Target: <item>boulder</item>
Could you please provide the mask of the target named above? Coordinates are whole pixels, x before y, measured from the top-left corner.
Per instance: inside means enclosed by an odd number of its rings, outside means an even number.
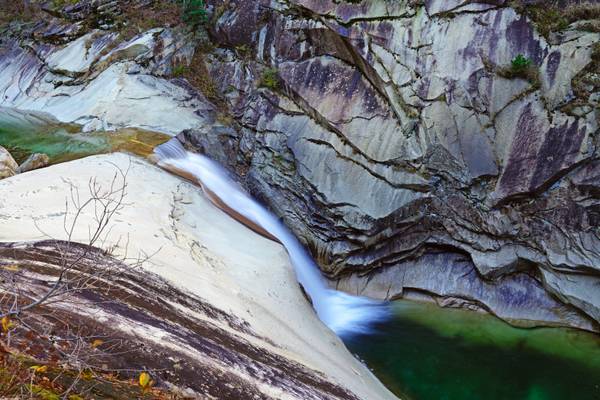
[[[17,173],[21,173],[45,167],[49,165],[50,161],[48,155],[41,153],[34,153],[27,158],[17,169]]]
[[[0,146],[0,179],[7,178],[13,176],[18,173],[18,165],[12,156],[4,147]]]

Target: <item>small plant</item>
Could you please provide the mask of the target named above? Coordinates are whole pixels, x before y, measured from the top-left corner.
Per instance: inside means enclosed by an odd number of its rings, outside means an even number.
[[[248,45],[244,44],[236,46],[235,47],[236,52],[241,56],[239,57],[245,58],[250,57],[252,53],[251,49]]]
[[[177,64],[179,65],[174,66],[172,70],[172,76],[175,77],[181,77],[187,74],[188,71],[189,73],[189,69],[186,65],[182,64]]]
[[[179,0],[182,5],[183,11],[183,17],[184,21],[190,24],[195,26],[203,24],[207,22],[208,20],[205,1],[203,0]]]
[[[76,4],[78,0],[53,0],[52,2],[52,6],[55,10],[64,8],[65,6],[72,5]]]
[[[540,82],[539,71],[532,61],[532,60],[521,54],[519,54],[514,58],[512,59],[510,65],[497,68],[495,73],[507,79],[514,79],[518,78],[527,80],[532,84],[533,88],[539,88],[541,84]]]
[[[511,62],[511,67],[514,72],[521,72],[525,71],[530,67],[532,63],[530,59],[521,54],[518,54]]]
[[[279,88],[279,74],[277,68],[268,68],[263,71],[261,79],[259,86],[265,87],[270,89],[275,90]]]

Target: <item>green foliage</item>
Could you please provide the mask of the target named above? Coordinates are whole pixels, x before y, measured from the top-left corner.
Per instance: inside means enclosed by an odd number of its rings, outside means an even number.
[[[260,86],[268,88],[272,90],[275,90],[279,88],[279,74],[277,68],[268,68],[263,71],[259,87]]]
[[[518,54],[511,62],[511,67],[513,71],[518,72],[527,70],[531,65],[532,63],[530,59],[521,54]]]
[[[60,396],[52,391],[37,385],[31,385],[29,389],[30,389],[31,393],[37,395],[39,399],[46,400],[60,400]]]
[[[55,9],[61,9],[65,7],[65,6],[72,5],[76,4],[79,0],[52,0],[52,7]]]
[[[173,77],[181,77],[185,75],[189,72],[189,67],[183,64],[180,64],[173,67],[172,72]]]
[[[183,17],[184,21],[191,25],[197,26],[206,23],[208,20],[206,9],[206,5],[204,0],[179,0],[182,6],[183,12]]]
[[[243,58],[247,58],[247,57],[251,56],[252,52],[251,48],[247,45],[246,44],[236,45],[235,48],[236,52]]]
[[[533,64],[532,60],[521,54],[519,54],[514,58],[512,59],[509,66],[501,67],[496,69],[497,74],[505,78],[510,79],[518,78],[528,80],[532,85],[533,89],[539,88],[541,84],[539,74],[539,69]]]

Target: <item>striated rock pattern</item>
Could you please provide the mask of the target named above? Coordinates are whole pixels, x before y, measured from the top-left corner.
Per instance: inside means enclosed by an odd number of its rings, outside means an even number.
[[[249,336],[255,340],[268,342],[268,338],[258,337],[249,327],[247,322],[224,312],[191,293],[185,292],[156,275],[148,273],[126,272],[129,268],[124,265],[116,281],[103,289],[78,291],[64,301],[53,302],[32,310],[34,324],[43,330],[52,332],[54,342],[68,341],[76,330],[90,336],[104,338],[107,342],[98,350],[94,362],[104,365],[104,369],[124,371],[129,378],[136,379],[136,371],[143,368],[151,371],[160,385],[182,393],[186,398],[275,399],[274,393],[284,393],[291,398],[312,399],[359,399],[346,389],[330,381],[320,373],[258,345],[240,335],[236,335],[232,330]],[[34,297],[39,293],[44,293],[67,263],[75,266],[76,273],[100,269],[114,269],[113,265],[123,262],[110,256],[104,250],[75,243],[48,240],[34,243],[0,243],[0,266],[9,266],[22,270],[18,278],[20,286]],[[47,360],[57,353],[52,342],[40,340],[39,345],[43,360]]]
[[[202,116],[213,108],[203,97],[180,80],[167,81],[161,78],[171,74],[175,55],[181,57],[193,50],[193,41],[189,41],[185,33],[161,26],[138,34],[124,34],[114,22],[123,6],[133,6],[125,2],[88,0],[79,2],[62,10],[48,9],[32,24],[14,27],[0,39],[0,106],[47,112],[62,122],[81,124],[84,131],[111,130],[127,127],[136,127],[175,135],[184,129],[195,128],[205,125],[208,121]],[[142,13],[143,2],[132,2],[138,6],[132,13]]]
[[[50,112],[63,122],[76,122],[91,130],[135,126],[176,134],[192,149],[205,152],[237,173],[251,192],[271,207],[304,242],[336,288],[383,298],[423,295],[444,304],[487,310],[515,324],[554,324],[600,331],[600,161],[597,151],[600,95],[599,5],[573,0],[553,1],[569,16],[577,9],[580,17],[555,21],[534,20],[527,7],[551,6],[541,0],[360,0],[206,0],[212,49],[196,50],[186,31],[169,26],[152,29],[125,39],[117,33],[114,20],[132,4],[141,12],[151,1],[83,0],[37,23],[0,40],[0,105]],[[193,80],[212,80],[223,101],[211,103],[181,78],[173,77],[173,66],[183,60],[192,63],[201,51],[209,72],[197,72]],[[514,71],[510,63],[519,53],[532,62],[528,68]]]
[[[534,22],[504,1],[396,1],[366,0],[356,4],[327,0],[233,1],[209,1],[213,13],[212,38],[218,47],[210,58],[210,69],[226,98],[237,123],[238,132],[188,131],[180,139],[230,165],[242,175],[251,191],[281,216],[290,228],[304,241],[337,288],[382,298],[398,298],[417,291],[464,306],[484,309],[514,323],[531,324],[525,320],[599,330],[600,313],[599,163],[598,154],[600,34],[572,26],[544,37]],[[527,74],[510,74],[511,60],[521,53],[532,62]]]

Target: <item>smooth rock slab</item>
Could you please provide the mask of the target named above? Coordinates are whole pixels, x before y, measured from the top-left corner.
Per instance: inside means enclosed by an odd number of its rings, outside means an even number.
[[[92,178],[105,188],[110,187],[117,168],[127,174],[127,193],[124,201],[125,207],[114,216],[105,246],[114,250],[115,257],[152,255],[142,268],[174,288],[162,298],[168,305],[152,305],[156,293],[145,296],[143,313],[117,313],[102,309],[95,313],[93,305],[86,303],[79,312],[84,317],[92,316],[102,321],[119,320],[113,326],[124,333],[143,338],[150,346],[186,360],[194,360],[196,373],[205,371],[212,386],[235,378],[238,386],[250,390],[267,399],[395,399],[367,369],[347,351],[340,339],[320,322],[299,286],[287,254],[282,246],[260,236],[231,218],[211,203],[197,187],[140,159],[121,154],[109,154],[56,165],[11,178],[0,183],[0,242],[33,241],[46,240],[48,234],[58,240],[64,240],[65,201],[72,187],[76,187],[83,202],[88,198],[87,186]],[[82,212],[73,236],[74,241],[85,243],[89,240],[89,227],[94,226],[95,210],[92,206]],[[182,328],[179,322],[159,316],[165,306],[180,310],[186,322]],[[215,310],[210,314],[197,305],[185,306],[199,300]],[[285,373],[286,365],[300,366],[300,374]],[[72,221],[75,210],[70,206],[66,219]],[[146,289],[151,291],[155,282],[153,278]],[[202,391],[202,385],[195,385],[195,390]]]

